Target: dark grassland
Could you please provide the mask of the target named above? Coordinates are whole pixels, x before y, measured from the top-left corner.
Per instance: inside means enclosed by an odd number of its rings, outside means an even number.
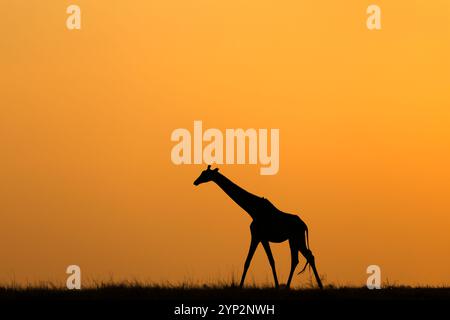
[[[315,288],[295,289],[250,286],[242,289],[234,285],[185,285],[125,283],[120,284],[99,284],[77,290],[69,290],[61,286],[55,286],[51,284],[46,284],[34,286],[0,286],[0,300],[19,299],[94,300],[127,300],[132,299],[166,301],[178,300],[203,301],[226,300],[261,300],[282,301],[291,300],[295,301],[302,300],[308,301],[315,300],[350,300],[361,301],[365,300],[376,301],[390,300],[413,301],[439,300],[448,301],[450,306],[450,287],[420,287],[398,286],[388,286],[378,290],[370,290],[365,287],[340,287],[328,286],[321,290]]]
[[[370,290],[364,287],[338,287],[328,286],[322,291],[314,288],[300,289],[275,289],[271,287],[249,287],[241,289],[234,285],[215,286],[169,285],[157,285],[132,283],[122,284],[102,284],[79,290],[70,290],[49,285],[26,287],[0,287],[0,304],[10,306],[14,312],[32,310],[33,315],[41,313],[47,316],[54,312],[60,319],[61,312],[83,317],[88,311],[91,316],[96,315],[103,318],[107,315],[121,316],[128,319],[143,318],[138,315],[145,314],[147,319],[202,319],[197,315],[175,315],[175,309],[180,306],[208,306],[210,310],[217,309],[220,304],[254,305],[259,304],[275,305],[275,315],[266,316],[217,315],[210,312],[204,319],[299,319],[308,314],[316,316],[331,315],[335,318],[357,318],[362,319],[374,317],[382,318],[386,315],[398,317],[413,316],[424,316],[428,318],[436,314],[441,318],[448,318],[450,307],[450,287],[423,287],[387,286],[379,290]]]

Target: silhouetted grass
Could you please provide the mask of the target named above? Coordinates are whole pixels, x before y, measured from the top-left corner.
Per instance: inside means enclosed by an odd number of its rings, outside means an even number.
[[[399,286],[387,286],[380,290],[370,290],[365,287],[326,286],[322,291],[315,288],[297,289],[274,288],[270,286],[262,286],[250,285],[241,290],[235,283],[227,284],[198,285],[189,283],[173,284],[168,283],[160,284],[145,284],[137,282],[122,282],[120,283],[95,283],[81,290],[69,290],[62,286],[55,285],[51,283],[42,283],[35,285],[25,286],[9,285],[0,287],[0,299],[5,300],[13,299],[76,300],[126,300],[173,301],[213,301],[218,300],[227,301],[242,300],[249,301],[253,300],[288,301],[301,301],[305,302],[317,300],[326,301],[384,301],[388,300],[411,301],[442,300],[450,301],[450,287],[421,287]]]

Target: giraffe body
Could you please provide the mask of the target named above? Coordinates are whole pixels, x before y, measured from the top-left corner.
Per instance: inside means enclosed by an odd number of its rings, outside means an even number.
[[[305,230],[306,226],[302,220],[298,216],[291,214],[286,213],[279,211],[281,212],[274,213],[269,216],[265,218],[258,219],[254,219],[252,222],[253,228],[255,232],[261,239],[265,239],[269,241],[269,242],[280,243],[295,237],[298,236],[298,231]]]

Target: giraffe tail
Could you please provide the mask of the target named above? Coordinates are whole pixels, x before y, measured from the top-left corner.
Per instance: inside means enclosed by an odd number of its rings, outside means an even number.
[[[308,228],[305,223],[305,228],[306,240],[306,244],[308,251],[310,248],[309,243],[309,239]]]
[[[305,225],[305,233],[306,243],[306,247],[309,252],[311,252],[309,248],[310,248],[309,245],[309,237],[308,228],[306,224]],[[299,275],[304,272],[309,264],[309,261],[308,258],[304,266],[300,272],[298,272],[298,276]]]
[[[308,260],[307,260],[304,266],[300,272],[299,271],[297,275],[299,275],[304,272],[309,264]]]

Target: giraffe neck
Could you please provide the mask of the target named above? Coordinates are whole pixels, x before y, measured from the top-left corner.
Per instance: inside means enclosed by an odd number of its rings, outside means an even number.
[[[218,172],[216,176],[213,180],[230,198],[244,210],[245,210],[254,220],[259,211],[255,209],[259,207],[261,202],[262,198],[255,195],[245,190],[234,183],[223,175]]]

